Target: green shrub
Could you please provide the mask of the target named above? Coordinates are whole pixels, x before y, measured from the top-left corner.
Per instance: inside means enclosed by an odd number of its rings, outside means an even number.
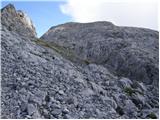
[[[36,39],[35,42],[36,43],[42,46],[47,47],[55,51],[65,57],[73,62],[75,62],[79,61],[81,63],[88,65],[91,63],[89,60],[84,60],[75,54],[74,51],[71,50],[71,49],[64,47],[52,42],[53,43],[48,43],[43,40],[39,39]]]
[[[132,96],[135,92],[132,88],[128,87],[125,87],[124,90],[129,96]]]
[[[84,60],[85,64],[88,65],[90,64],[90,61],[88,60]]]
[[[153,113],[149,113],[151,114],[147,115],[147,117],[153,119],[157,119],[157,116]]]

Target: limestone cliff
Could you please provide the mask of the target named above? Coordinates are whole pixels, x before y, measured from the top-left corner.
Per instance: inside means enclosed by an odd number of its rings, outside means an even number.
[[[1,23],[6,26],[9,31],[15,31],[21,35],[33,37],[36,37],[36,31],[34,26],[31,20],[24,12],[20,11],[16,11],[15,7],[11,4],[8,5],[2,9],[1,10]]]
[[[41,39],[50,44],[58,44],[59,46],[66,47],[81,59],[90,62],[88,63],[93,63],[102,65],[107,68],[114,73],[119,76],[123,76],[128,77],[133,80],[137,80],[149,84],[158,85],[159,78],[158,76],[159,72],[158,65],[159,53],[158,55],[159,45],[159,39],[158,32],[153,30],[141,28],[128,27],[124,27],[116,26],[109,22],[105,22],[82,23],[68,23],[60,25],[53,27],[46,32],[41,38]]]

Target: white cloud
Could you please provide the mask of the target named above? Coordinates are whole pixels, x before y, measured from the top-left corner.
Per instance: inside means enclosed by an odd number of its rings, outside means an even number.
[[[132,0],[116,0],[118,1],[110,0],[67,0],[65,4],[60,5],[61,12],[69,16],[71,16],[73,21],[78,22],[84,22],[103,21],[108,21],[112,22],[117,25],[122,26],[132,26],[149,28],[158,30],[158,2],[155,0],[138,0],[140,1]]]

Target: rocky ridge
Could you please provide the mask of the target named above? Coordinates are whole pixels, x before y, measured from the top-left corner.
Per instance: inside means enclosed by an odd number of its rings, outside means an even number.
[[[9,5],[1,10],[2,14],[1,45],[2,80],[1,81],[2,89],[1,104],[2,118],[18,118],[16,119],[25,118],[97,118],[158,118],[159,100],[158,85],[150,84],[149,85],[142,81],[127,78],[113,73],[110,67],[96,63],[91,63],[87,61],[83,62],[80,64],[75,63],[75,60],[81,61],[69,52],[67,52],[68,50],[70,42],[64,40],[64,46],[60,43],[54,44],[50,44],[41,38],[42,40],[38,39],[35,35],[35,31],[34,27],[29,27],[28,24],[23,24],[23,19],[17,18],[18,13],[15,9],[13,5]],[[86,24],[89,26],[100,26],[101,24],[105,24],[109,27],[113,27],[113,24],[105,22],[94,24]],[[157,34],[156,32],[149,30],[153,35],[154,41],[152,44],[154,49]],[[153,66],[159,67],[155,65],[158,64],[157,57],[153,62]],[[78,27],[77,23],[75,24],[71,23],[72,29]],[[62,32],[67,24],[57,29],[58,29]],[[70,38],[72,35],[75,43],[74,35],[69,33],[65,30],[65,34],[70,34]],[[156,48],[154,53],[153,51],[153,58],[158,53]],[[12,30],[9,25],[13,23],[15,25]],[[68,55],[73,57],[72,59],[68,59]],[[82,59],[84,55],[79,54]],[[59,39],[59,43],[61,41],[64,39]],[[109,34],[107,30],[105,34]],[[77,42],[74,46],[78,46]],[[154,78],[158,78],[155,74]],[[6,17],[8,21],[5,21]],[[92,30],[88,30],[92,33]],[[57,30],[54,29],[52,32]],[[73,63],[73,58],[75,58]]]
[[[124,76],[134,80],[138,80],[143,82],[147,84],[151,84],[158,85],[159,78],[158,77],[158,51],[159,47],[158,40],[158,32],[151,30],[142,28],[126,27],[122,27],[116,26],[109,22],[94,22],[92,23],[68,23],[60,25],[53,27],[46,32],[41,38],[41,39],[50,44],[57,44],[60,46],[66,47],[76,55],[83,60],[90,62],[88,63],[93,63],[102,65],[119,76]]]
[[[10,31],[16,31],[18,34],[29,37],[35,37],[36,35],[36,31],[34,26],[31,20],[27,15],[27,14],[23,12],[20,10],[16,11],[13,5],[11,4],[8,5],[4,8],[1,9],[1,21],[2,25],[5,25],[8,29]]]

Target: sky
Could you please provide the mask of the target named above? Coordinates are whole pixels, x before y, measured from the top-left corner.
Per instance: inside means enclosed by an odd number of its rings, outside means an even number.
[[[128,26],[139,27],[148,28],[156,30],[158,30],[158,0],[45,0],[26,0],[28,1],[24,0],[16,0],[3,0],[6,2],[2,2],[2,7],[3,7],[9,3],[13,3],[17,10],[21,10],[28,14],[28,16],[32,19],[33,23],[35,26],[37,31],[38,37],[42,36],[50,27],[68,22],[80,22],[82,23],[98,21],[109,21],[116,25],[121,26]]]

